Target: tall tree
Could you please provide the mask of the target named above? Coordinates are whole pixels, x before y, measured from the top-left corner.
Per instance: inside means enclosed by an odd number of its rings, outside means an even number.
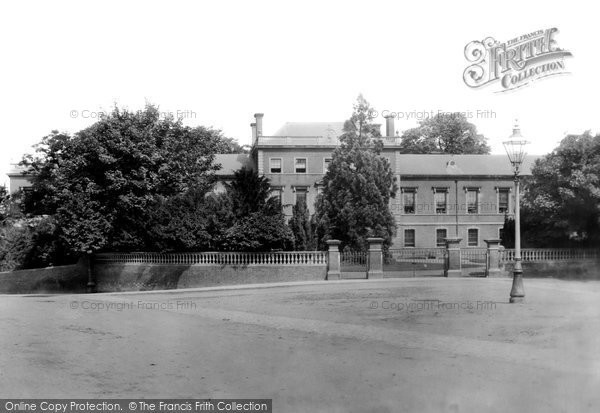
[[[240,145],[238,141],[233,138],[221,137],[221,143],[218,149],[218,153],[225,154],[248,154],[250,151],[250,146],[246,145]]]
[[[0,225],[4,224],[4,223],[7,219],[9,215],[10,207],[10,198],[7,190],[5,186],[0,186]]]
[[[265,251],[290,249],[293,245],[293,235],[286,223],[279,200],[271,196],[270,184],[268,179],[258,175],[256,171],[244,167],[234,173],[234,179],[227,187],[227,194],[230,199],[233,217],[233,222],[224,232],[222,249],[237,251]]]
[[[397,187],[390,163],[381,153],[383,146],[378,126],[373,124],[370,116],[371,108],[368,102],[360,95],[353,107],[353,113],[349,120],[345,122],[343,134],[340,138],[340,145],[334,150],[331,163],[323,181],[323,190],[317,200],[316,222],[318,227],[317,231],[321,242],[326,239],[341,239],[343,248],[358,249],[367,249],[367,237],[381,237],[385,240],[384,245],[389,247],[395,228],[395,221],[389,209],[390,198],[394,197]]]
[[[514,248],[515,236],[515,223],[514,218],[510,217],[506,213],[504,220],[504,225],[502,230],[501,239],[501,245],[507,248]],[[523,242],[524,246],[526,246],[526,242]]]
[[[316,249],[316,244],[313,233],[312,223],[310,218],[310,214],[305,201],[302,201],[293,206],[292,211],[292,216],[288,224],[294,236],[294,249],[298,251],[307,251]]]
[[[184,126],[172,118],[162,118],[157,107],[149,105],[141,112],[132,112],[115,108],[111,114],[89,127],[71,136],[54,131],[39,144],[35,155],[26,156],[22,162],[32,176],[33,186],[26,200],[27,212],[54,215],[59,233],[73,252],[97,251],[102,249],[126,250],[143,248],[148,228],[149,213],[157,198],[175,196],[191,189],[207,192],[213,185],[215,171],[214,156],[221,142],[220,132],[209,128]]]
[[[405,131],[401,137],[401,148],[407,153],[423,154],[436,153],[461,154],[489,154],[491,149],[487,143],[487,139],[482,135],[478,133],[475,125],[469,122],[463,113],[439,113],[435,116],[421,121],[418,127]]]
[[[227,191],[230,196],[232,204],[232,208],[235,215],[240,217],[247,216],[248,214],[262,210],[266,208],[276,209],[274,202],[275,200],[270,197],[271,188],[269,179],[263,176],[258,175],[258,173],[250,168],[244,167],[234,172],[234,179],[226,185]]]
[[[545,246],[554,247],[575,245],[586,246],[600,246],[600,135],[592,136],[589,131],[581,135],[569,135],[563,139],[557,148],[536,163],[532,170],[532,175],[525,187],[522,212],[522,231],[525,240],[530,245],[538,247]]]

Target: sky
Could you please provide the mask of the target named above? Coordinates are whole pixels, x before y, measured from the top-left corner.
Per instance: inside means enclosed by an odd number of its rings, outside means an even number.
[[[264,135],[269,135],[287,121],[342,121],[348,118],[360,92],[378,112],[398,112],[395,128],[401,132],[418,125],[417,117],[439,112],[465,112],[492,146],[492,153],[504,153],[502,143],[511,133],[515,117],[519,119],[522,134],[530,143],[528,153],[548,154],[567,133],[600,132],[600,117],[594,102],[600,89],[597,20],[593,2],[512,1],[492,2],[292,1],[205,1],[2,2],[0,9],[0,185],[7,182],[6,171],[53,129],[73,133],[94,123],[98,112],[108,111],[115,105],[133,110],[142,109],[147,101],[159,106],[162,111],[183,115],[185,124],[211,126],[249,145],[254,112],[264,112]],[[463,51],[469,42],[489,37],[504,42],[526,33],[557,27],[556,45],[573,53],[565,62],[566,75],[552,76],[510,92],[496,93],[498,87],[468,88],[462,78],[468,64]]]

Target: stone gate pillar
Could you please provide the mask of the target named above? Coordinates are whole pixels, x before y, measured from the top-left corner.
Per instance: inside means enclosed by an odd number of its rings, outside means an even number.
[[[462,239],[460,238],[445,238],[446,248],[446,258],[444,274],[447,277],[458,277],[462,276],[461,257],[460,243]]]
[[[342,242],[338,240],[328,240],[326,242],[328,246],[328,259],[327,276],[327,280],[338,280],[341,278],[340,265],[340,255],[339,246]]]
[[[504,274],[500,268],[500,239],[487,239],[489,240],[484,240],[487,246],[487,252],[486,271],[485,273],[486,277],[498,277]]]
[[[368,257],[369,257],[368,263],[367,274],[368,279],[383,279],[383,263],[382,246],[384,239],[382,238],[367,238],[369,245]]]

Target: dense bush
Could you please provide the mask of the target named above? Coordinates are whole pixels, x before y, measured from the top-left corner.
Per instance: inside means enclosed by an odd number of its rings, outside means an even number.
[[[191,189],[183,194],[160,200],[154,205],[147,227],[147,250],[160,251],[265,251],[291,249],[293,245],[293,236],[285,221],[279,202],[270,196],[270,187],[268,179],[261,177],[253,170],[244,168],[236,172],[233,181],[226,186],[226,192],[217,194]]]
[[[45,217],[23,218],[8,221],[0,227],[0,271],[10,271],[18,269],[25,269],[70,264],[76,261],[75,257],[69,254],[57,233],[57,227],[52,217],[46,216]]]

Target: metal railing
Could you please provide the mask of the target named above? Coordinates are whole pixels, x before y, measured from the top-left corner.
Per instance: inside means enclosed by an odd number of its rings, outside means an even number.
[[[477,248],[461,248],[461,264],[481,265],[485,266],[487,262],[487,249]]]
[[[342,267],[366,267],[368,264],[368,257],[369,251],[342,251],[340,254],[340,263]]]
[[[165,253],[140,252],[128,253],[100,253],[95,255],[95,262],[104,263],[135,263],[158,264],[193,265],[197,264],[206,265],[291,265],[327,265],[327,252],[323,251],[287,251],[285,252],[209,252]]]
[[[385,264],[405,262],[406,263],[444,263],[446,248],[404,248],[402,249],[391,249],[386,252],[384,256],[384,262]]]
[[[600,260],[600,249],[571,249],[566,248],[562,249],[522,249],[521,252],[522,261],[527,262],[537,262],[559,260],[570,260],[581,259]],[[505,249],[500,251],[500,262],[503,263],[514,261],[515,249]]]

